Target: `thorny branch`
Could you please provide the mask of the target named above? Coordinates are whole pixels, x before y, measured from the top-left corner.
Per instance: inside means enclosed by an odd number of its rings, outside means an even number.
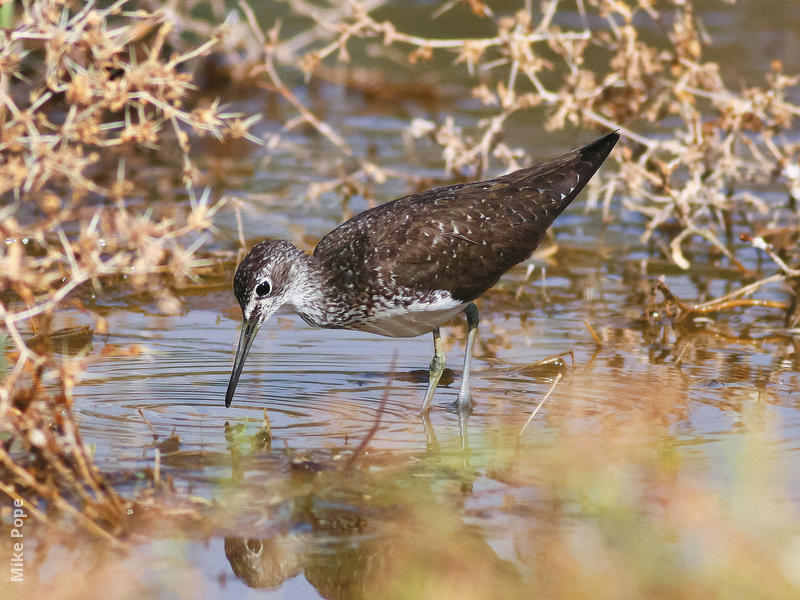
[[[226,24],[210,33],[210,38],[182,52],[168,51],[166,41],[174,27],[164,10],[125,12],[125,0],[103,7],[88,1],[76,12],[54,0],[24,2],[12,29],[0,30],[0,241],[0,309],[5,357],[12,366],[3,376],[0,398],[0,474],[15,485],[15,494],[46,500],[88,530],[114,543],[124,531],[125,502],[94,467],[91,452],[82,441],[72,411],[72,390],[92,357],[62,358],[30,344],[30,334],[46,340],[55,312],[69,304],[80,307],[78,293],[90,286],[97,292],[120,281],[137,291],[150,294],[163,310],[173,312],[180,306],[170,287],[191,279],[210,262],[198,254],[222,201],[212,201],[208,191],[196,197],[199,170],[192,159],[192,139],[205,136],[262,142],[248,131],[256,119],[228,112],[218,103],[190,106],[188,100],[196,90],[185,64],[209,55],[224,36]],[[142,201],[133,170],[126,167],[139,153],[166,144],[177,146],[182,160],[182,182],[187,200],[185,211],[165,214],[135,208]],[[94,315],[97,330],[104,328],[102,316]],[[168,272],[171,285],[163,285],[164,274]],[[104,172],[116,173],[116,179],[104,177]]]
[[[611,220],[614,199],[643,219],[641,242],[655,242],[668,259],[685,270],[705,251],[746,273],[737,235],[746,234],[753,247],[769,256],[781,271],[711,301],[691,304],[674,297],[664,283],[659,289],[681,317],[751,305],[790,311],[798,293],[798,223],[796,205],[800,200],[800,143],[796,135],[798,78],[776,60],[760,85],[724,81],[718,65],[702,57],[708,39],[691,1],[654,3],[629,0],[544,0],[519,4],[535,8],[500,16],[479,0],[468,2],[476,18],[494,29],[488,36],[443,39],[418,35],[375,15],[383,0],[350,0],[324,7],[301,0],[289,0],[288,9],[311,24],[290,36],[278,22],[259,24],[246,1],[233,14],[222,0],[205,1],[214,18],[199,19],[196,0],[67,4],[53,0],[24,1],[12,28],[0,31],[0,315],[7,336],[10,367],[0,390],[0,429],[13,437],[0,445],[0,463],[15,487],[2,491],[43,497],[97,535],[119,539],[126,505],[93,466],[71,414],[72,391],[91,356],[62,360],[31,346],[29,334],[47,335],[54,314],[88,286],[100,291],[107,280],[150,295],[165,312],[180,306],[171,289],[193,279],[214,261],[201,248],[214,232],[213,218],[224,203],[193,191],[204,180],[194,144],[197,139],[244,140],[263,145],[266,159],[285,142],[286,133],[308,125],[342,157],[341,172],[308,188],[306,197],[355,189],[367,196],[368,186],[398,174],[362,155],[319,109],[305,104],[297,88],[314,77],[372,90],[392,82],[385,69],[371,68],[366,83],[349,64],[374,64],[376,56],[388,60],[412,79],[425,75],[436,89],[456,73],[468,75],[469,92],[483,107],[474,121],[446,112],[409,118],[405,139],[411,153],[428,144],[439,151],[446,176],[477,177],[492,170],[518,168],[530,150],[509,146],[507,133],[515,118],[543,119],[545,128],[618,129],[626,139],[612,156],[617,166],[590,184],[590,206],[602,202],[604,219]],[[195,69],[212,58],[227,66],[227,77],[274,93],[287,112],[274,132],[263,139],[253,131],[260,117],[229,112],[223,103],[199,99]],[[187,210],[169,213],[143,209],[142,155],[167,146],[180,150],[175,180],[189,200]],[[792,292],[792,303],[745,298],[766,285],[780,282]],[[34,458],[49,467],[35,476],[28,468]],[[441,55],[452,59],[450,69],[433,68]],[[646,23],[657,39],[643,39],[639,23]],[[447,1],[431,15],[437,19],[455,4]]]

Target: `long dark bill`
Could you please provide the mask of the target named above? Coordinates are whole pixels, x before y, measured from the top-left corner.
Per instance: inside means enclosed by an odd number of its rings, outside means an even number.
[[[235,390],[249,351],[259,327],[257,323],[244,321],[242,327],[230,380],[227,388],[225,400],[225,406],[229,407],[232,401]]]

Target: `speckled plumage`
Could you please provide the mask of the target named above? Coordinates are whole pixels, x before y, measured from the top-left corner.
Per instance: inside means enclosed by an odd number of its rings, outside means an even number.
[[[246,322],[261,324],[282,304],[290,304],[312,327],[349,328],[397,337],[414,336],[434,330],[495,284],[507,270],[530,256],[555,218],[571,203],[609,154],[620,136],[613,132],[588,145],[541,164],[486,181],[437,188],[394,200],[355,216],[324,236],[310,256],[285,241],[264,241],[255,245],[241,262],[234,277],[234,291]],[[258,284],[267,282],[270,292],[261,298],[255,291]]]

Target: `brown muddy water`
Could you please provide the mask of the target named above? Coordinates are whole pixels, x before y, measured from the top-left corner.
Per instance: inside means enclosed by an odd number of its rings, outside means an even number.
[[[619,597],[788,598],[800,593],[800,371],[797,332],[780,332],[780,314],[758,307],[715,316],[688,332],[646,324],[640,291],[642,261],[649,258],[646,276],[666,275],[671,290],[686,299],[719,296],[737,285],[734,275],[699,261],[687,274],[651,257],[659,254],[638,243],[643,223],[614,204],[620,217],[608,226],[579,199],[555,224],[556,260],[538,259],[514,269],[479,304],[482,319],[470,377],[475,410],[465,423],[454,411],[464,339],[462,320],[444,330],[450,367],[435,397],[429,424],[417,417],[432,351],[430,336],[397,340],[354,332],[310,329],[296,316],[282,311],[260,330],[230,410],[222,404],[241,320],[228,281],[184,296],[185,311],[172,317],[126,297],[94,299],[108,320],[110,335],[95,335],[94,346],[141,344],[140,356],[113,355],[93,366],[76,390],[75,406],[85,441],[93,445],[98,465],[126,495],[143,488],[156,467],[175,509],[165,521],[145,514],[130,553],[99,552],[89,540],[50,540],[29,523],[27,577],[36,597],[316,598],[449,597],[467,598],[548,597]],[[207,167],[215,176],[214,188],[241,200],[246,238],[320,236],[342,220],[339,198],[324,196],[315,204],[303,202],[304,187],[338,158],[316,136],[297,133],[292,154],[274,156],[265,167],[259,149],[231,158],[208,149]],[[782,59],[788,73],[800,69],[800,13],[795,2],[742,2],[736,7],[707,2],[702,16],[715,43],[711,53],[728,77],[756,77],[774,57]],[[401,136],[410,116],[440,110],[476,120],[473,101],[446,100],[441,109],[409,102],[389,107],[323,83],[309,103],[358,148],[370,148],[379,165],[435,177],[442,172],[436,157],[409,159]],[[595,132],[544,133],[533,117],[515,130],[511,145],[524,145],[543,158],[594,138]],[[218,219],[221,245],[234,246],[237,218],[231,204]],[[347,460],[380,417],[380,425],[353,470]],[[522,436],[518,433],[559,373],[563,378]],[[236,107],[248,112],[264,110],[264,97],[241,98]],[[400,182],[387,183],[378,202],[407,191]],[[82,326],[82,315],[66,313],[60,326]],[[561,361],[542,368],[536,361],[569,352]],[[407,17],[423,19],[430,6],[420,5]],[[278,127],[277,117],[267,116],[263,131]],[[365,199],[353,198],[350,210],[367,208]],[[272,440],[263,432],[266,409]],[[766,296],[784,299],[778,289]]]

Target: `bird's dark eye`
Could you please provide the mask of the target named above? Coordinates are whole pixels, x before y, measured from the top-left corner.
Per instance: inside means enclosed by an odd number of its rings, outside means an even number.
[[[265,280],[257,285],[255,289],[257,296],[262,297],[268,295],[271,291],[271,283],[269,280]]]

